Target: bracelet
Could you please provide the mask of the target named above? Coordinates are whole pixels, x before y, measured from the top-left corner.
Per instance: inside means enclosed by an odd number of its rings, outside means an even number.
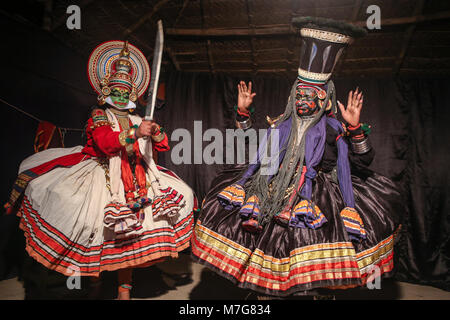
[[[166,134],[162,131],[160,131],[160,133],[156,135],[152,135],[152,139],[156,142],[157,142],[157,143],[162,141],[164,139],[165,135]]]
[[[356,140],[361,140],[359,139],[364,138],[363,133],[361,128],[361,124],[360,122],[357,126],[353,127],[352,125],[348,125],[347,128],[347,135],[351,137],[352,138],[356,137]],[[362,134],[362,138],[361,136]]]
[[[360,123],[356,126],[348,125],[348,127],[347,125],[348,129],[352,131],[360,128],[361,127],[361,123]]]
[[[111,123],[109,122],[107,117],[105,113],[102,109],[97,109],[93,110],[91,115],[93,124],[90,129],[94,129],[103,126],[107,125],[111,125]]]
[[[251,106],[249,110],[250,114],[254,113],[255,110],[254,106]],[[237,105],[236,106],[235,104],[234,109],[237,113],[239,113],[239,109]]]
[[[371,146],[370,142],[368,138],[366,138],[357,142],[353,140],[351,140],[351,143],[350,143],[352,151],[356,154],[363,154],[371,150]]]
[[[252,124],[251,118],[249,118],[243,121],[239,121],[237,120],[235,121],[236,123],[237,128],[240,129],[245,130],[251,128]]]
[[[347,131],[347,135],[352,136],[363,134],[366,136],[370,134],[371,132],[371,126],[368,124],[364,123],[360,123],[355,127],[348,125],[345,129],[345,125],[343,130]]]
[[[112,124],[110,122],[106,120],[107,121],[98,121],[93,124],[90,128],[91,129],[96,129],[96,128],[108,125],[111,126]]]
[[[242,112],[238,109],[237,111],[238,112],[236,113],[242,117],[250,117],[250,113]]]

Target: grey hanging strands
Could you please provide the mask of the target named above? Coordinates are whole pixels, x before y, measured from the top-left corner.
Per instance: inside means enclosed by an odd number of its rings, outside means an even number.
[[[327,95],[323,106],[315,116],[305,119],[300,118],[297,114],[295,105],[296,97],[296,89],[298,81],[297,79],[292,87],[290,95],[285,111],[282,116],[275,125],[275,130],[279,124],[289,119],[292,121],[288,142],[285,148],[286,152],[280,167],[276,174],[269,180],[267,175],[261,173],[261,168],[253,175],[248,184],[248,188],[246,194],[247,198],[253,195],[258,196],[260,207],[260,214],[258,217],[258,222],[263,225],[272,219],[273,215],[281,211],[287,204],[289,197],[285,197],[286,191],[291,185],[296,191],[300,181],[300,175],[293,180],[298,164],[303,165],[305,153],[305,139],[307,131],[318,122],[322,116],[331,98],[332,104],[335,105],[334,85],[330,80],[327,90]],[[269,154],[271,144],[272,134],[268,138],[268,142],[264,151],[266,155]],[[280,146],[280,151],[276,154],[270,156],[279,158],[283,146]],[[272,192],[268,193],[270,183]]]

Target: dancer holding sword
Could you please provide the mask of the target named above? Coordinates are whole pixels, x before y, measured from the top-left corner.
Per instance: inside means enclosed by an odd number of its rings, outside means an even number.
[[[18,176],[6,208],[8,213],[16,213],[21,218],[20,227],[24,232],[26,240],[26,249],[30,256],[48,268],[69,276],[78,275],[99,278],[101,272],[118,270],[119,276],[118,299],[129,299],[132,286],[132,268],[148,266],[166,259],[178,257],[178,253],[188,247],[193,225],[193,213],[195,198],[192,191],[175,173],[156,165],[152,157],[152,152],[169,150],[168,139],[162,127],[152,120],[163,45],[162,23],[158,21],[158,29],[151,81],[149,66],[143,53],[132,45],[122,41],[108,41],[96,47],[89,58],[88,73],[90,83],[98,94],[98,106],[93,110],[86,127],[87,142],[85,146],[49,149],[30,156],[21,163]],[[142,95],[149,86],[149,94],[145,120],[131,112],[137,107],[134,102]]]

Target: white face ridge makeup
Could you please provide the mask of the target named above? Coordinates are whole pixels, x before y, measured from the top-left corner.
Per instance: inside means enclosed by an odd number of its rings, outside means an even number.
[[[111,97],[108,96],[104,101],[113,107],[117,109],[122,110],[134,109],[136,108],[136,104],[133,102],[129,100],[127,106],[123,107],[119,107],[115,105],[111,98]]]

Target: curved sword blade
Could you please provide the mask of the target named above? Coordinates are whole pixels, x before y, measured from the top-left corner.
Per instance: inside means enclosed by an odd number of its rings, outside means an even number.
[[[153,120],[154,111],[156,102],[156,98],[159,80],[160,70],[162,58],[164,41],[163,25],[161,19],[157,23],[157,28],[158,28],[155,42],[154,53],[152,64],[151,74],[151,78],[148,91],[148,97],[145,115],[145,120]]]

